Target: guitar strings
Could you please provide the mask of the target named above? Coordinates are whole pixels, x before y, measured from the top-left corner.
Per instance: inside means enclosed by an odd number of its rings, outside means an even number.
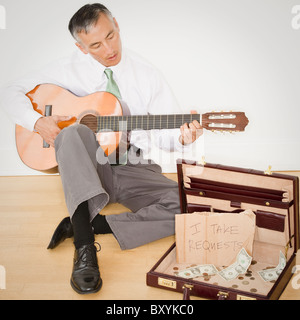
[[[118,128],[118,125],[123,122],[126,122],[128,127],[132,128],[133,127],[136,129],[140,127],[147,129],[175,128],[178,128],[185,123],[195,120],[200,120],[200,114],[190,114],[178,115],[174,115],[144,115],[122,116],[97,116],[97,127],[110,128]],[[84,124],[96,126],[95,119],[85,119]]]

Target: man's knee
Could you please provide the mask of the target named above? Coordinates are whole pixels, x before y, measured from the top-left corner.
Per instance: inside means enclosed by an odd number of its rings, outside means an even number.
[[[91,141],[91,140],[95,141],[95,135],[87,126],[80,124],[76,124],[65,128],[59,133],[55,141],[55,146],[56,150],[60,148],[60,147],[63,143],[65,141],[69,142],[74,139],[80,139],[83,141]]]
[[[94,134],[86,125],[78,124],[74,124],[76,125],[72,125],[63,129],[60,134],[65,135],[73,135],[75,133],[79,133],[81,135],[94,135]]]

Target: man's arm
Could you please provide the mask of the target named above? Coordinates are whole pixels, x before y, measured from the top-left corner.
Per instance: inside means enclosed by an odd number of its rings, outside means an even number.
[[[1,97],[0,101],[2,109],[6,112],[9,117],[14,123],[19,125],[31,131],[34,131],[34,126],[36,122],[42,115],[34,110],[30,100],[26,95],[26,93],[32,90],[36,86],[35,81],[25,78],[12,84],[6,86],[1,89],[0,96]]]
[[[13,122],[29,130],[38,132],[46,142],[52,146],[54,146],[54,140],[61,130],[58,126],[57,123],[61,121],[65,121],[70,119],[70,117],[59,116],[53,115],[55,116],[44,117],[39,113],[34,110],[30,100],[26,95],[26,94],[32,90],[38,85],[48,83],[58,85],[63,87],[63,84],[60,82],[63,66],[59,60],[53,62],[41,70],[33,73],[10,84],[1,89],[0,96],[1,97],[0,102],[1,106]]]

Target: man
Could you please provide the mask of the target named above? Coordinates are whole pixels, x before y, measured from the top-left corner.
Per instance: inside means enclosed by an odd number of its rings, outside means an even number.
[[[76,125],[60,130],[57,123],[69,117],[56,115],[44,117],[34,111],[25,94],[39,84],[52,83],[66,88],[80,97],[98,91],[109,91],[127,103],[131,114],[158,114],[181,113],[169,88],[158,72],[148,63],[138,56],[122,47],[118,23],[107,8],[98,3],[81,7],[69,22],[69,30],[76,41],[76,45],[80,50],[70,58],[58,61],[38,73],[7,87],[2,100],[4,106],[15,122],[31,130],[37,131],[45,141],[55,148],[57,161],[63,185],[67,207],[71,217],[63,219],[55,231],[48,247],[52,249],[67,238],[74,236],[75,249],[71,285],[76,292],[83,294],[98,292],[102,285],[94,241],[94,234],[113,233],[122,249],[129,249],[174,234],[174,215],[180,212],[177,184],[163,176],[159,166],[154,164],[133,164],[129,159],[126,165],[112,166],[107,162],[100,161],[104,156],[93,132],[84,125]],[[186,148],[203,133],[198,121],[181,126],[180,131],[159,131],[155,133],[155,139],[160,148],[171,151]],[[108,202],[120,202],[133,212],[104,216],[99,213]],[[137,149],[145,150],[148,146],[148,136],[132,132],[130,142]]]

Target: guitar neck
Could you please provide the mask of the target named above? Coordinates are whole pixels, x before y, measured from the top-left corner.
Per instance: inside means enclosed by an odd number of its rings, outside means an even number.
[[[101,130],[120,131],[145,130],[162,129],[173,129],[178,128],[185,123],[189,123],[195,120],[201,123],[201,114],[169,114],[165,115],[144,115],[122,116],[97,116],[97,133]]]

